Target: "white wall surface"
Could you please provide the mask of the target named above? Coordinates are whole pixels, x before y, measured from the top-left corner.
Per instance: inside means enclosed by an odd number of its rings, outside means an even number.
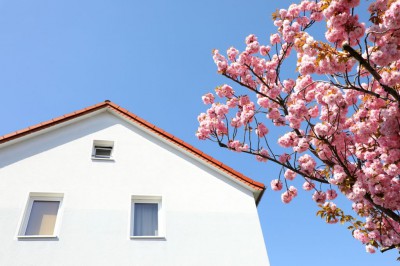
[[[255,203],[251,192],[197,161],[108,112],[104,112],[84,120],[0,149],[0,265],[178,265],[269,265]],[[30,192],[51,192],[64,194],[62,214],[58,240],[17,240],[18,227]],[[166,240],[145,240],[129,239],[131,195],[161,195],[165,215]],[[114,161],[95,161],[91,159],[93,140],[114,140]]]

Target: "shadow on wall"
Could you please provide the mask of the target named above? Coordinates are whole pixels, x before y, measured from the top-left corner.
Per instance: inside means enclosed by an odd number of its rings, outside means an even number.
[[[22,141],[9,145],[6,143],[0,146],[0,168],[7,166],[25,159],[47,151],[96,132],[118,124],[118,120],[106,116],[105,119],[99,120],[92,117],[86,118],[85,124],[79,122],[83,118],[76,119],[72,122],[67,122],[29,135],[21,137]],[[2,146],[7,146],[3,148]]]

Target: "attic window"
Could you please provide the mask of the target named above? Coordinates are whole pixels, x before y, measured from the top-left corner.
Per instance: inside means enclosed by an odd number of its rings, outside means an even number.
[[[114,143],[113,141],[97,140],[96,139],[93,143],[92,159],[112,159],[112,158]]]

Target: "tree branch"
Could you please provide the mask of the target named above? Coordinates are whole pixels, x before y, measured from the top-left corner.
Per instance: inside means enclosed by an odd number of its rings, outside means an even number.
[[[390,250],[399,247],[397,246],[394,245],[380,249],[381,253],[383,253]]]
[[[322,183],[329,184],[329,183],[327,180],[315,178],[315,177],[305,174],[307,173],[302,172],[299,170],[286,164],[283,164],[279,161],[269,156],[264,156],[260,154],[249,151],[241,151],[241,152],[252,155],[257,156],[259,156],[274,162],[275,163],[293,171],[302,176],[311,180]],[[225,148],[231,150],[226,144],[219,141],[218,142],[219,146],[223,148]]]
[[[386,85],[381,83],[382,78],[378,72],[364,59],[361,55],[350,46],[348,42],[344,42],[342,46],[344,51],[346,51],[360,63],[379,83],[387,93],[391,95],[395,98],[397,102],[400,102],[400,96],[395,89],[392,88]]]
[[[389,217],[395,221],[400,224],[400,216],[395,213],[395,212],[391,210],[378,205],[374,203],[370,195],[368,193],[363,197],[367,200],[377,209],[381,211],[387,215]]]

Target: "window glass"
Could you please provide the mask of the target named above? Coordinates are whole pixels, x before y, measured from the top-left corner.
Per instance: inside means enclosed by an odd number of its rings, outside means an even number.
[[[102,147],[96,146],[95,149],[95,157],[107,158],[111,157],[112,147]]]
[[[134,229],[133,236],[158,236],[158,203],[134,203]]]
[[[60,203],[60,201],[49,201],[33,200],[32,206],[27,225],[25,235],[53,235],[56,222],[57,215]]]

